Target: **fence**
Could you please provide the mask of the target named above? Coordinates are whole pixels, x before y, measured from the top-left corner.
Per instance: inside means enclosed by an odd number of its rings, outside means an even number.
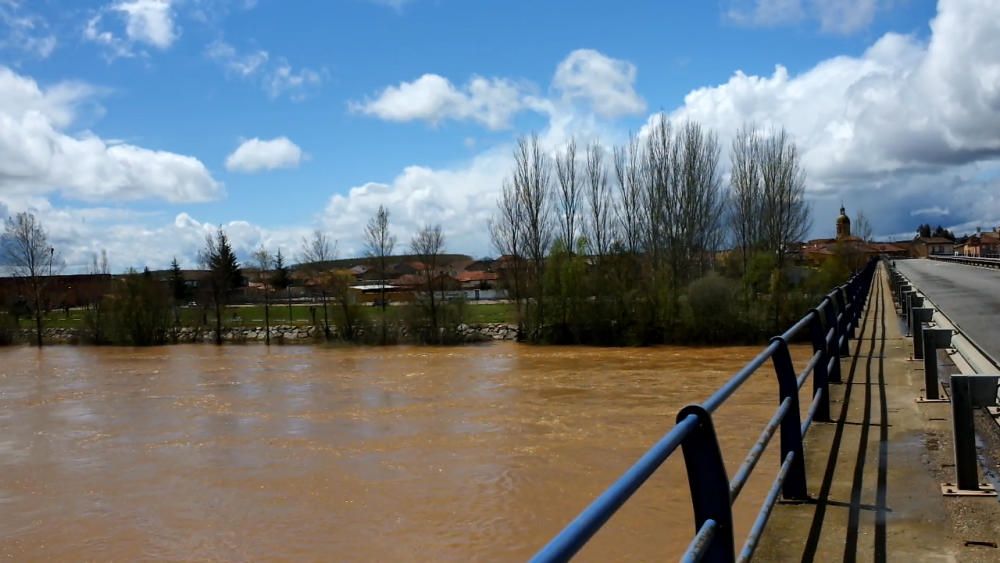
[[[807,499],[803,438],[813,421],[830,421],[829,383],[840,383],[840,356],[848,354],[848,342],[853,336],[866,301],[877,262],[872,261],[846,283],[834,289],[814,308],[784,333],[773,338],[765,349],[703,403],[686,406],[677,414],[675,426],[614,483],[534,556],[534,562],[566,561],[576,554],[679,446],[682,450],[692,502],[696,532],[682,560],[686,562],[700,561],[727,562],[736,560],[731,508],[775,433],[780,430],[781,466],[737,559],[744,562],[752,557],[774,505],[780,495],[788,499]],[[770,358],[777,377],[779,406],[732,479],[728,478],[711,415]],[[815,351],[800,374],[795,372],[788,347],[789,342],[806,331]],[[800,421],[799,393],[811,374],[813,383],[810,405],[804,421]]]

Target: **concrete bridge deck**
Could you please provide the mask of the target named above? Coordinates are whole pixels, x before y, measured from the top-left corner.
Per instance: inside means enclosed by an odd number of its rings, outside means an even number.
[[[897,260],[896,267],[961,329],[994,358],[1000,358],[1000,326],[997,321],[1000,316],[1000,269],[988,269],[966,264],[935,260]]]
[[[904,337],[895,311],[885,269],[880,267],[851,356],[842,360],[843,385],[831,385],[831,414],[835,422],[816,424],[808,434],[805,454],[810,501],[796,504],[782,503],[776,506],[755,559],[762,561],[1000,561],[1000,505],[996,498],[942,497],[939,484],[954,480],[950,403],[916,404],[923,385],[922,363],[908,360],[912,351],[910,339]],[[941,366],[940,374],[949,374],[950,366]]]

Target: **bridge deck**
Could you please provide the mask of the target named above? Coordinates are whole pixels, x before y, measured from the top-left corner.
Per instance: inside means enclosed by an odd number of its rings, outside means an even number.
[[[897,260],[897,268],[909,279],[966,334],[971,335],[993,358],[1000,358],[1000,332],[996,321],[1000,313],[1000,269],[990,269],[964,264],[934,260]]]
[[[799,504],[781,504],[776,507],[755,559],[762,561],[897,561],[1000,561],[1000,549],[971,542],[1000,542],[1000,504],[989,498],[945,498],[940,495],[940,483],[954,479],[949,403],[915,404],[923,383],[922,363],[908,360],[911,350],[910,340],[902,336],[884,269],[880,268],[851,357],[842,360],[843,385],[831,385],[831,415],[836,422],[816,425],[809,433],[806,449],[808,486],[812,501]]]

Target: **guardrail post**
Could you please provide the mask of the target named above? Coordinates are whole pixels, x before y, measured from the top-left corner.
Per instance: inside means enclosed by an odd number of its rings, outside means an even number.
[[[714,426],[709,412],[700,405],[688,405],[678,413],[676,421],[680,422],[693,413],[698,417],[699,423],[695,430],[682,442],[682,448],[688,479],[695,519],[695,534],[707,519],[713,519],[718,525],[709,547],[704,554],[703,560],[713,562],[733,562],[735,558],[732,515],[729,493],[729,482]]]
[[[798,395],[797,377],[791,359],[786,339],[776,335],[770,342],[778,342],[779,346],[771,357],[779,385],[779,406],[786,398],[790,399],[790,408],[781,422],[780,438],[781,446],[781,462],[785,459],[790,451],[795,453],[782,489],[782,496],[787,499],[803,499],[808,498],[805,469]]]
[[[935,328],[923,328],[923,350],[925,389],[924,400],[919,402],[941,401],[939,390],[937,358],[937,349],[950,346],[952,334],[951,329]]]
[[[819,310],[815,308],[808,313],[813,315],[810,324],[810,335],[814,353],[819,352],[820,357],[813,370],[813,397],[818,392],[823,392],[815,415],[815,421],[828,422],[832,421],[830,414],[829,387],[828,385],[829,377],[827,366],[829,361],[829,351],[825,341],[825,331],[822,317]]]
[[[910,330],[913,340],[913,359],[923,359],[923,323],[928,323],[931,321],[934,309],[920,306],[911,308]]]
[[[906,303],[906,293],[913,290],[911,285],[907,283],[903,283],[899,288],[897,298],[897,302],[899,306],[900,312],[905,319],[906,313],[905,307]]]
[[[978,480],[978,462],[976,453],[973,408],[996,404],[997,386],[998,375],[955,375],[950,376],[950,386],[952,398],[953,437],[957,484],[958,491],[948,489],[949,483],[942,485],[942,493],[947,494],[992,494],[983,490]]]
[[[902,302],[903,316],[906,323],[907,333],[909,329],[910,317],[910,312],[911,296],[917,292],[913,289],[908,289],[903,292],[903,304]],[[908,333],[906,336],[910,336]]]
[[[913,335],[912,329],[913,325],[913,311],[915,308],[919,308],[923,306],[924,298],[922,295],[917,294],[916,290],[914,290],[908,294],[907,303],[907,329],[909,332],[908,337]]]

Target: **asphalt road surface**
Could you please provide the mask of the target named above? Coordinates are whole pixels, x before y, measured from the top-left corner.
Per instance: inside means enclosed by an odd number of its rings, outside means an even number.
[[[903,274],[966,334],[995,359],[1000,361],[1000,270],[934,260],[916,259],[895,261],[897,268]]]

